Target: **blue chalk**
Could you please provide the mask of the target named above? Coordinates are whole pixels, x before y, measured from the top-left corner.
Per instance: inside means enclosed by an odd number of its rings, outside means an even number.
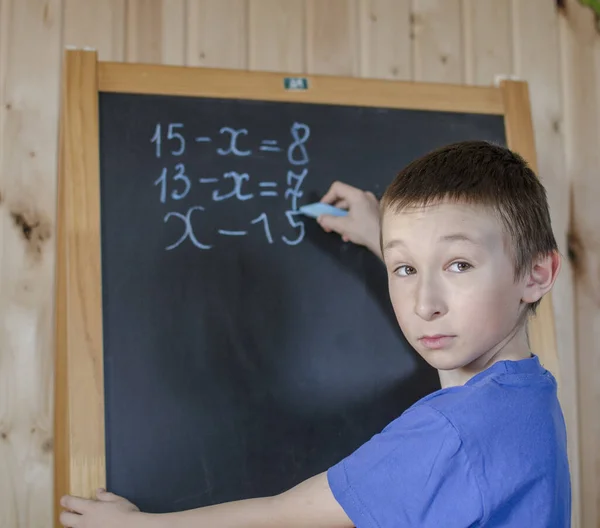
[[[300,212],[308,216],[315,218],[323,214],[327,215],[340,216],[346,216],[348,213],[348,211],[332,206],[328,204],[318,202],[316,203],[310,204],[302,206],[299,209]]]

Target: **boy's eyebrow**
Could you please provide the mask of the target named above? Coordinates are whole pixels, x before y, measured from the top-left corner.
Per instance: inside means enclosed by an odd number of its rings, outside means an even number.
[[[454,233],[456,234],[445,235],[439,238],[440,241],[450,241],[448,242],[457,241],[466,241],[471,243],[475,245],[482,245],[482,242],[467,235],[463,233]]]
[[[385,244],[383,248],[383,251],[385,251],[401,245],[405,246],[406,245],[403,240],[399,239],[392,239]]]
[[[465,241],[475,245],[483,246],[482,242],[467,235],[463,233],[455,233],[453,234],[445,235],[440,237],[439,240],[444,242]],[[391,240],[387,242],[383,248],[383,252],[389,250],[398,246],[406,246],[405,242],[401,239],[397,238]]]

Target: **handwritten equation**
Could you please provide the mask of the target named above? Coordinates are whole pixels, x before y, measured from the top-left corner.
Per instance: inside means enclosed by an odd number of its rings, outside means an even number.
[[[244,172],[230,170],[218,175],[195,177],[189,174],[184,163],[173,158],[184,156],[190,142],[197,148],[207,148],[211,143],[215,145],[214,151],[217,156],[224,157],[246,158],[256,153],[248,145],[249,129],[223,126],[215,137],[207,136],[195,136],[192,141],[186,138],[184,123],[156,124],[150,140],[155,158],[172,160],[173,164],[164,166],[153,184],[157,189],[159,202],[166,204],[179,202],[189,197],[196,185],[209,191],[211,206],[228,201],[246,202],[252,200],[284,200],[287,208],[284,212],[285,219],[295,236],[282,235],[277,239],[289,246],[299,245],[305,237],[305,227],[298,210],[298,199],[303,196],[302,186],[308,174],[309,157],[306,144],[310,136],[310,127],[303,123],[294,122],[289,129],[289,141],[284,145],[276,139],[262,139],[257,149],[258,153],[271,153],[285,157],[290,167],[276,181],[265,181]],[[212,249],[213,245],[205,242],[198,234],[198,225],[202,225],[202,215],[207,209],[208,203],[196,203],[183,211],[168,211],[163,218],[163,223],[178,222],[181,227],[181,236],[165,247],[168,252],[187,242],[202,250]],[[215,228],[218,235],[229,237],[243,237],[258,229],[270,245],[277,241],[272,234],[270,224],[271,220],[266,212],[262,211],[257,216],[248,219],[245,225],[219,226]]]

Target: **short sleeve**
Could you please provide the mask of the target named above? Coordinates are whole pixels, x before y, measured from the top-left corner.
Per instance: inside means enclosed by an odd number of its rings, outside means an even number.
[[[327,471],[328,481],[333,495],[357,528],[441,527],[450,528],[476,525],[483,516],[483,506],[481,494],[467,454],[455,428],[440,412],[426,405],[420,405],[410,409],[350,455]]]

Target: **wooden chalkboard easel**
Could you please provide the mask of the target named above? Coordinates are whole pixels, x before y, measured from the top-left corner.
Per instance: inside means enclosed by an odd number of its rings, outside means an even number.
[[[284,74],[196,68],[98,62],[96,52],[73,50],[65,53],[60,138],[56,319],[55,505],[65,492],[87,497],[106,482],[104,404],[102,292],[100,246],[99,92],[171,95],[361,106],[461,112],[504,116],[507,144],[526,158],[533,168],[537,170],[527,83],[503,80],[498,87],[480,87],[386,81],[320,76],[303,76],[301,83],[308,82],[309,90],[284,89]],[[558,377],[558,361],[551,295],[546,295],[529,327],[532,348],[546,367]]]

